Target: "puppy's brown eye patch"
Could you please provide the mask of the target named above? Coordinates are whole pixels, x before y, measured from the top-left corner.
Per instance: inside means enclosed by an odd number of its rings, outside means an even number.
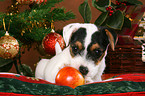
[[[82,43],[79,41],[77,41],[73,44],[71,44],[70,50],[72,57],[73,57],[78,54],[80,54],[83,49],[84,49]]]
[[[75,44],[77,47],[78,45],[79,50],[83,49],[82,43],[80,41],[76,41]]]
[[[102,54],[105,52],[103,50],[98,43],[97,43],[90,45],[90,47],[88,49],[87,57],[90,59],[91,59],[96,62],[100,61],[100,57],[102,57]]]
[[[90,48],[91,52],[92,51],[96,49],[100,48],[99,44],[97,43],[95,44],[93,44]]]
[[[93,44],[90,48],[90,52],[91,50],[94,56],[95,54],[95,57],[100,57],[102,55],[103,51],[103,49],[101,49],[99,44],[97,43],[95,44]]]

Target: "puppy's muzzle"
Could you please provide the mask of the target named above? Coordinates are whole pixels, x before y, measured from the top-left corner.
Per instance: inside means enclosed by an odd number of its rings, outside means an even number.
[[[87,75],[89,71],[88,68],[82,65],[79,67],[79,71],[81,72],[83,76]]]

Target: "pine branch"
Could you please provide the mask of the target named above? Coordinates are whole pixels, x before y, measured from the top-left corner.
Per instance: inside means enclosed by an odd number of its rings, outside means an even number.
[[[71,11],[65,13],[65,9],[63,8],[55,8],[55,10],[54,8],[50,14],[52,14],[53,20],[58,21],[62,20],[63,21],[71,19],[74,19],[75,16],[74,15]]]
[[[35,42],[39,42],[42,41],[42,40],[46,34],[50,33],[50,23],[53,19],[54,23],[56,21],[63,21],[73,19],[75,18],[75,16],[71,11],[67,12],[65,12],[65,8],[54,8],[52,11],[52,7],[56,6],[54,5],[62,1],[64,0],[48,0],[48,2],[42,4],[36,5],[38,4],[32,6],[31,10],[25,10],[24,12],[17,14],[11,15],[5,14],[7,13],[0,14],[0,30],[3,30],[3,18],[5,18],[6,27],[11,36],[15,37],[17,40],[23,44],[31,44]],[[9,27],[9,23],[10,19],[12,21],[10,25],[10,29]],[[2,36],[1,34],[5,33],[1,31],[0,36]]]

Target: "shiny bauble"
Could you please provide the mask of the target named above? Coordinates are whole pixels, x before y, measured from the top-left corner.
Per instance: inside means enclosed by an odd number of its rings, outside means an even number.
[[[15,57],[18,53],[19,49],[19,44],[17,40],[13,37],[8,34],[8,32],[6,32],[6,34],[0,38],[0,57],[4,58],[5,59],[11,59]]]
[[[62,50],[65,48],[65,43],[63,38],[60,34],[53,32],[55,33],[50,33],[45,36],[42,42],[42,45],[46,53],[52,56],[54,56],[56,52],[55,51],[55,44],[58,42]]]
[[[35,3],[39,4],[43,2],[47,2],[47,0],[18,0],[16,1],[20,4],[30,4]]]

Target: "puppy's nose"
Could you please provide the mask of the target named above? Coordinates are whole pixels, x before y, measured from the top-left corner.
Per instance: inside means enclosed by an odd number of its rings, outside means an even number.
[[[81,75],[87,75],[88,71],[89,72],[88,68],[82,65],[79,67],[79,71],[83,74]]]

